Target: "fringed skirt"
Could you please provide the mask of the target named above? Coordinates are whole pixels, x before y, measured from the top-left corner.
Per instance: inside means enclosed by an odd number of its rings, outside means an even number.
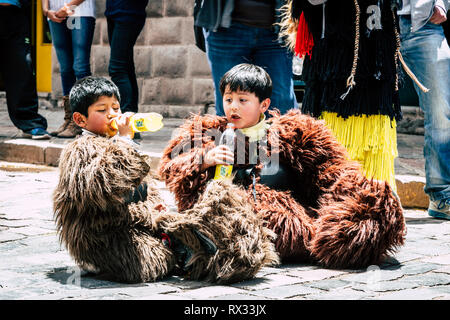
[[[332,112],[323,112],[320,117],[334,133],[337,139],[347,150],[351,159],[358,161],[362,166],[363,171],[368,179],[387,181],[392,188],[396,191],[394,160],[398,156],[396,126],[396,120],[384,115],[372,115],[350,116],[345,119]]]

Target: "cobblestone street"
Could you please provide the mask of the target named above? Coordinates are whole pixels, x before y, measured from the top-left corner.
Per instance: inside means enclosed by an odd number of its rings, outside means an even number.
[[[60,245],[54,226],[51,196],[58,179],[58,168],[1,162],[0,171],[0,300],[47,299],[51,300],[68,299],[152,299],[156,300],[195,299],[245,300],[264,299],[286,300],[291,299],[323,300],[346,299],[357,300],[361,299],[450,300],[450,222],[430,218],[424,210],[405,210],[408,231],[405,245],[382,265],[370,267],[364,270],[328,270],[313,265],[297,264],[283,265],[277,268],[263,268],[255,279],[227,286],[219,286],[201,282],[185,281],[175,275],[154,283],[128,285],[104,281],[80,272],[64,247]],[[159,186],[168,204],[173,205],[173,199],[162,183]]]

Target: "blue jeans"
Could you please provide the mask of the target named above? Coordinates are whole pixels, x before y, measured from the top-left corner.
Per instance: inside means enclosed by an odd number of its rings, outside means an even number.
[[[294,92],[292,68],[292,55],[287,48],[280,45],[277,41],[277,36],[272,30],[247,26],[239,23],[233,23],[229,28],[219,28],[216,32],[204,30],[207,57],[210,65],[215,88],[216,114],[222,116],[224,115],[222,100],[219,85],[222,76],[230,69],[236,65],[242,63],[250,63],[263,67],[268,73],[272,79],[273,87],[270,109],[277,108],[282,114],[293,108],[298,108],[298,106]]]
[[[145,18],[137,17],[132,21],[122,21],[107,17],[108,35],[111,51],[109,65],[109,73],[112,81],[118,86],[121,97],[120,103],[122,112],[138,112],[138,87],[135,70],[134,59],[134,46],[137,39],[145,24]]]
[[[91,17],[74,17],[70,20],[66,19],[61,23],[57,23],[49,20],[49,25],[53,43],[60,66],[60,71],[62,84],[63,94],[68,95],[76,80],[86,77],[91,75],[90,62],[90,55],[92,42],[95,26],[95,18]]]
[[[414,33],[410,33],[411,21],[409,17],[400,16],[401,52],[406,63],[424,86],[431,90],[427,93],[423,93],[414,83],[419,99],[419,104],[424,113],[425,144],[424,149],[426,181],[425,190],[432,201],[450,199],[450,50],[444,34],[442,26],[429,23]]]

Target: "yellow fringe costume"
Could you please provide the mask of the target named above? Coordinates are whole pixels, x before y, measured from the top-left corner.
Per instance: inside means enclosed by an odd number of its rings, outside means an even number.
[[[346,119],[338,116],[337,113],[323,112],[320,118],[325,120],[326,124],[333,132],[340,143],[345,146],[351,159],[356,160],[361,163],[364,174],[369,178],[386,181],[391,185],[395,191],[396,188],[394,169],[394,160],[398,156],[397,147],[396,122],[395,119],[391,121],[389,117],[381,115],[359,116],[351,116]]]

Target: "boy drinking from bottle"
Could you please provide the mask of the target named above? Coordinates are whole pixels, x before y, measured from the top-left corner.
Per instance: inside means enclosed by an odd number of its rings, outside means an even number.
[[[239,203],[239,211],[206,211],[201,208],[206,204],[199,202],[200,207],[182,215],[168,209],[149,175],[150,168],[146,156],[138,152],[132,139],[132,130],[129,125],[130,114],[120,112],[120,94],[115,84],[106,78],[88,77],[76,83],[71,90],[70,101],[74,120],[83,130],[83,135],[66,146],[61,154],[59,163],[60,177],[53,198],[56,224],[60,238],[75,261],[81,268],[100,273],[103,277],[115,281],[132,283],[154,281],[174,273],[192,280],[203,280],[219,283],[230,283],[252,278],[263,265],[279,261],[270,238],[274,234],[262,225],[261,221],[253,216],[250,208],[246,209],[243,197],[231,192],[227,185],[218,182],[210,191],[218,202],[224,197],[233,203]],[[235,239],[243,230],[250,236],[236,245]],[[116,121],[117,129],[111,124]]]
[[[266,119],[264,115],[270,104],[272,83],[268,74],[260,67],[249,64],[240,64],[229,70],[220,81],[220,90],[223,98],[225,117],[209,115],[194,115],[184,123],[164,151],[158,172],[174,195],[179,211],[186,212],[208,193],[209,180],[213,180],[216,165],[233,164],[232,183],[247,194],[247,202],[251,204],[254,215],[263,221],[277,236],[274,243],[282,261],[313,262],[332,268],[362,268],[382,262],[386,255],[404,243],[405,224],[400,203],[387,182],[369,180],[362,174],[360,165],[349,159],[344,147],[340,145],[323,122],[294,110],[282,115],[276,112],[270,112],[271,118]],[[224,132],[228,123],[232,123],[236,129],[236,149],[232,150],[224,145],[217,145],[220,136],[213,132]]]
[[[134,114],[130,112],[122,114],[120,107],[120,95],[115,85],[111,82],[104,78],[96,77],[87,77],[77,82],[75,90],[72,90],[69,97],[74,121],[82,130],[82,135],[96,135],[106,137],[111,137],[116,136],[130,142],[133,137],[133,131],[130,125],[130,117]],[[115,120],[116,126],[112,122]]]

